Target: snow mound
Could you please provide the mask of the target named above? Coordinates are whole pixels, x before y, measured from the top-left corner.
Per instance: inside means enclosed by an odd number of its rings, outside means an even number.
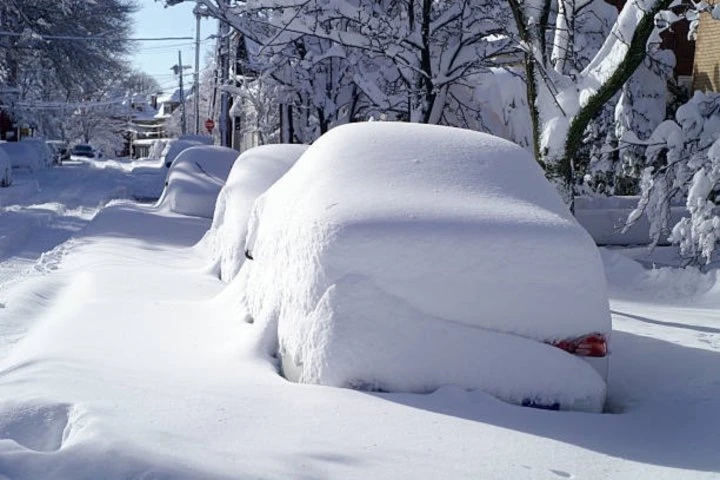
[[[216,270],[222,280],[229,281],[233,279],[244,262],[245,240],[250,213],[254,200],[283,175],[307,149],[307,145],[266,145],[253,148],[243,153],[234,164],[225,185],[219,194],[211,227],[205,239],[209,244]]]
[[[372,386],[391,391],[427,391],[448,383],[484,390],[511,401],[529,397],[561,402],[565,408],[582,404],[602,405],[605,386],[600,376],[585,363],[541,342],[610,330],[610,317],[601,260],[591,237],[576,223],[529,153],[514,144],[485,134],[445,127],[375,122],[338,127],[319,139],[282,178],[257,200],[250,219],[247,247],[254,261],[245,263],[236,279],[254,322],[276,328],[286,376],[308,382],[342,386]],[[553,379],[558,378],[574,378],[571,386]]]
[[[0,187],[6,187],[11,185],[13,180],[12,173],[12,164],[9,156],[5,152],[4,150],[0,148]]]
[[[239,153],[229,148],[217,146],[195,146],[182,151],[175,160],[169,170],[165,189],[158,205],[165,207],[174,212],[185,215],[212,218],[217,197],[226,180],[232,166]]]
[[[30,142],[9,142],[5,143],[0,143],[0,149],[9,157],[13,168],[20,169],[26,169],[34,172],[46,167],[46,163],[37,148]]]
[[[615,296],[622,297],[630,296],[656,300],[695,300],[712,292],[720,291],[720,286],[717,276],[717,271],[703,272],[696,267],[689,266],[682,268],[669,266],[645,268],[638,262],[622,254],[603,248],[601,252],[609,288]]]

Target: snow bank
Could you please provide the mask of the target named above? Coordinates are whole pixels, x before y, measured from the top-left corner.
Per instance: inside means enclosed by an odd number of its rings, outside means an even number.
[[[13,177],[12,176],[12,166],[10,158],[5,152],[4,150],[0,148],[0,187],[6,187],[12,184]]]
[[[245,240],[250,212],[255,199],[269,187],[289,169],[306,149],[306,145],[266,145],[253,148],[243,153],[234,164],[225,185],[219,194],[211,227],[205,239],[209,244],[215,266],[221,279],[228,281],[233,279],[244,262]]]
[[[605,383],[589,365],[541,342],[610,330],[610,319],[601,260],[590,237],[579,227],[531,157],[520,147],[488,135],[444,127],[394,123],[370,123],[341,126],[320,138],[282,178],[257,200],[251,216],[247,246],[254,261],[246,262],[236,280],[252,317],[272,332],[277,321],[279,348],[287,376],[306,382],[397,391],[428,391],[448,383],[482,389],[514,403],[529,398],[597,411],[604,397]]]
[[[644,268],[642,264],[623,254],[610,249],[602,249],[601,252],[610,290],[617,298],[640,298],[645,300],[662,301],[696,301],[709,293],[717,297],[716,292],[720,292],[720,284],[718,280],[717,271],[703,272],[696,267],[689,266],[684,268],[664,266],[658,267],[651,265],[652,268]]]
[[[186,215],[212,218],[217,197],[225,182],[235,160],[238,156],[238,152],[229,148],[217,146],[194,146],[182,151],[175,160],[169,170],[165,189],[158,204],[174,212]]]
[[[10,159],[13,168],[20,168],[35,171],[45,168],[46,164],[39,152],[30,142],[8,142],[6,143],[0,143],[0,148]]]

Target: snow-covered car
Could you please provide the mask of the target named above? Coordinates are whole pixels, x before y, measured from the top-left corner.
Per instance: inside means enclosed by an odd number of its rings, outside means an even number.
[[[75,144],[70,151],[70,157],[77,160],[92,159],[97,158],[97,153],[95,149],[91,145],[87,144]]]
[[[238,157],[238,152],[230,148],[218,146],[195,146],[182,151],[175,160],[168,172],[165,188],[158,204],[169,209],[174,212],[185,215],[212,218],[218,195],[226,180],[234,162]]]
[[[43,166],[48,167],[52,166],[53,162],[53,152],[44,140],[36,138],[23,138],[20,142],[30,146],[35,150],[41,159]]]
[[[162,154],[166,167],[169,168],[180,153],[186,149],[194,146],[211,145],[213,144],[213,137],[200,135],[184,135],[179,138],[171,141],[166,144]]]
[[[6,187],[11,185],[13,180],[12,171],[12,165],[9,156],[3,151],[5,150],[0,149],[0,187]]]
[[[245,259],[245,240],[250,212],[255,199],[283,175],[307,149],[306,145],[291,144],[262,145],[245,151],[235,162],[225,184],[219,194],[214,213],[212,225],[206,237],[210,245],[216,270],[222,280],[229,281],[233,279]]]
[[[606,365],[611,321],[602,264],[592,239],[574,219],[533,158],[519,146],[486,134],[447,127],[396,123],[372,122],[338,127],[325,134],[306,151],[295,165],[255,202],[248,229],[246,261],[235,279],[252,323],[277,336],[266,344],[276,346],[284,376],[293,381],[391,392],[428,392],[448,384],[482,390],[508,402],[544,408],[601,412],[606,394],[605,371],[583,360],[590,357]]]
[[[18,142],[12,142],[0,143],[0,148],[10,159],[11,164],[13,169],[24,169],[32,171],[37,171],[46,167],[46,160],[31,142],[23,141]]]
[[[53,154],[53,163],[58,165],[62,164],[62,162],[70,159],[70,151],[67,142],[60,140],[49,140],[45,142],[51,150]]]

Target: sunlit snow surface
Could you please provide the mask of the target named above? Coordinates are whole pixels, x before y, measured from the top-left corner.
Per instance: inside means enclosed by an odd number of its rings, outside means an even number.
[[[265,357],[258,325],[244,322],[235,298],[223,293],[224,284],[208,273],[206,253],[193,246],[208,228],[211,221],[164,212],[126,200],[102,208],[111,198],[130,198],[153,183],[146,178],[157,172],[159,189],[165,177],[161,169],[115,168],[108,162],[105,168],[53,168],[35,180],[23,176],[11,189],[0,189],[2,239],[21,231],[16,240],[3,240],[0,256],[5,280],[0,291],[0,478],[21,479],[398,479],[478,478],[489,479],[638,479],[719,478],[720,399],[720,290],[714,273],[641,269],[614,251],[604,253],[615,327],[610,378],[610,413],[601,415],[543,411],[507,405],[484,394],[447,386],[431,394],[372,394],[344,389],[293,384],[276,375],[275,359]],[[38,218],[39,204],[50,211]]]

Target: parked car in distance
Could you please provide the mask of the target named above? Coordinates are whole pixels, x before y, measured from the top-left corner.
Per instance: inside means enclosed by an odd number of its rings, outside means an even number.
[[[59,165],[63,163],[62,162],[70,159],[70,153],[68,144],[66,141],[58,140],[49,140],[45,142],[51,149],[53,153],[54,157],[54,163]]]
[[[71,157],[78,157],[81,159],[88,158],[93,159],[98,157],[96,151],[91,145],[87,144],[77,144],[72,147],[70,154]]]

